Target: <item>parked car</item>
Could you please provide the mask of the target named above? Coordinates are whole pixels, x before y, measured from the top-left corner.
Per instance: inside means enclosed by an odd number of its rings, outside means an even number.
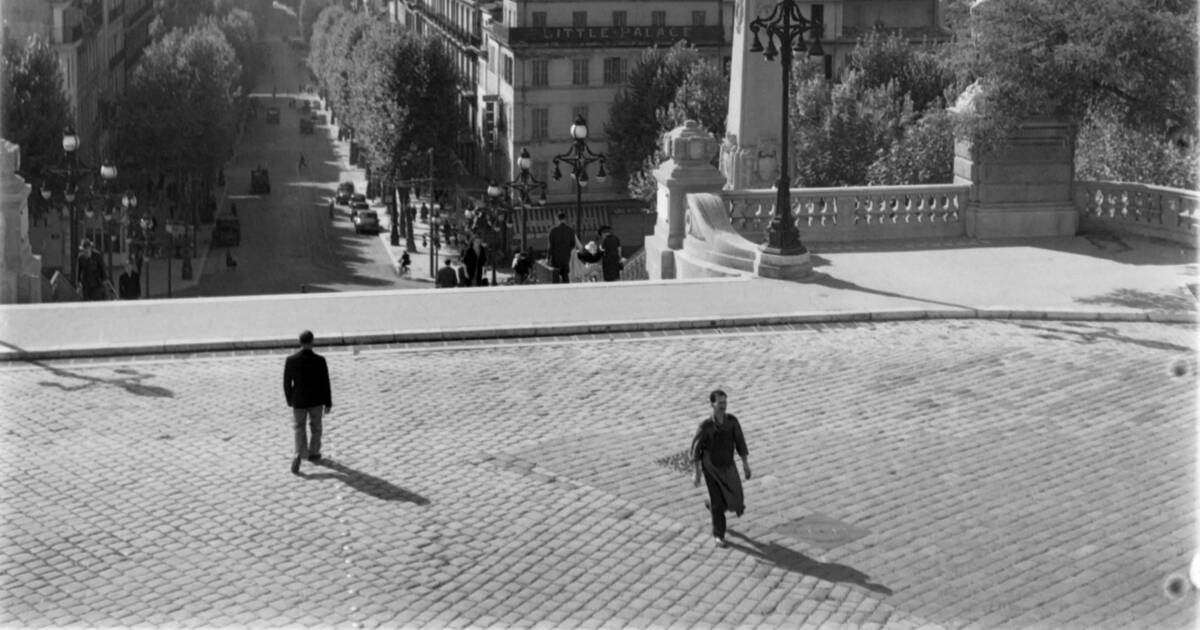
[[[268,107],[266,111],[266,122],[269,124],[280,124],[280,111],[278,107]]]
[[[335,197],[336,203],[344,205],[349,203],[350,199],[354,195],[355,189],[353,182],[346,181],[339,183]]]
[[[239,246],[240,242],[240,221],[238,217],[230,215],[216,217],[212,234],[211,241],[214,246]]]
[[[350,202],[350,209],[349,214],[352,219],[359,213],[363,211],[368,211],[370,207],[368,203],[363,199],[352,199]],[[356,195],[357,197],[361,197],[361,195]]]
[[[373,210],[364,209],[358,211],[353,218],[356,233],[362,234],[367,231],[374,233],[380,232],[380,224],[377,212]]]
[[[299,121],[299,130],[301,134],[309,135],[313,134],[314,130],[314,124],[312,120],[307,118],[301,118]]]

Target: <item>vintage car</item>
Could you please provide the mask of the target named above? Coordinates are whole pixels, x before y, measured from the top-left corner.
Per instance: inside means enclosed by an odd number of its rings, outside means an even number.
[[[349,215],[352,219],[356,216],[358,212],[369,209],[369,205],[364,194],[359,193],[351,195],[349,203],[350,208]]]
[[[314,124],[312,120],[307,118],[301,118],[299,121],[299,130],[301,134],[309,135],[313,134],[314,130]]]
[[[355,191],[355,187],[353,182],[347,181],[343,181],[338,186],[335,199],[337,204],[348,204]]]
[[[368,209],[358,210],[353,219],[356,233],[361,234],[365,232],[378,233],[380,230],[380,222],[376,211]]]
[[[237,216],[228,215],[216,216],[211,238],[211,242],[213,246],[238,246],[240,243],[240,221]]]
[[[250,190],[251,194],[269,194],[271,189],[270,182],[269,171],[265,167],[261,167],[251,170],[251,183]]]
[[[266,111],[266,123],[271,124],[280,124],[280,111],[278,107],[268,107]]]

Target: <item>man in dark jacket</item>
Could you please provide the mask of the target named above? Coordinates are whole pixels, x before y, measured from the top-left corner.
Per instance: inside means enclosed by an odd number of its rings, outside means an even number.
[[[552,278],[553,283],[569,283],[571,257],[573,249],[582,249],[575,233],[566,223],[566,215],[563,211],[557,215],[559,222],[548,234],[548,261],[553,270]]]
[[[313,351],[314,336],[312,332],[306,330],[299,335],[301,350],[286,358],[283,383],[287,404],[293,408],[295,452],[291,467],[292,474],[299,474],[301,459],[306,456],[310,461],[317,462],[321,460],[322,415],[331,411],[331,390],[327,365],[325,359]],[[311,427],[311,440],[307,434],[307,427]]]
[[[119,277],[118,282],[118,291],[121,300],[130,300],[139,299],[140,295],[140,275],[131,262],[126,265],[125,270]]]
[[[106,299],[104,282],[107,278],[103,260],[100,254],[93,249],[92,242],[88,239],[84,239],[81,244],[77,265],[78,292],[85,301],[98,301]]]
[[[457,286],[458,282],[458,275],[457,271],[452,265],[451,260],[447,258],[443,267],[439,269],[436,275],[436,288],[453,288]]]

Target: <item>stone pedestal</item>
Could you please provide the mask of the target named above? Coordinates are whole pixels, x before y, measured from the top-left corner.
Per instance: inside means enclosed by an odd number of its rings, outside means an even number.
[[[36,303],[42,301],[41,259],[33,254],[29,238],[28,197],[33,188],[14,172],[20,167],[20,154],[18,146],[5,140],[0,140],[0,303]]]
[[[778,178],[781,144],[779,137],[783,89],[780,63],[768,61],[760,54],[749,52],[751,36],[748,27],[750,22],[758,17],[769,15],[776,4],[776,0],[742,0],[735,3],[733,30],[729,107],[726,124],[727,133],[722,143],[720,163],[721,171],[727,181],[726,188],[741,190],[773,187]]]
[[[1074,169],[1074,130],[1067,124],[1052,120],[1033,120],[1025,123],[992,154],[978,157],[967,140],[956,141],[954,171],[955,183],[971,184],[965,218],[966,235],[973,238],[1073,236],[1077,231],[1078,215],[1072,200]]]
[[[659,186],[656,206],[657,216],[653,234],[646,239],[646,266],[649,279],[676,279],[675,252],[682,249],[685,236],[685,195],[696,192],[719,192],[725,184],[725,178],[709,164],[719,149],[717,141],[695,121],[690,120],[663,136],[663,151],[670,157],[654,171]]]

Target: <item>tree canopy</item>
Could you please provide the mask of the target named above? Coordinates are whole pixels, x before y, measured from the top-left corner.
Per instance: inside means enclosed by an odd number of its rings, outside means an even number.
[[[22,46],[12,43],[5,47],[0,68],[3,115],[0,119],[0,135],[20,146],[22,158],[21,168],[26,174],[37,175],[44,166],[56,162],[62,156],[61,133],[70,122],[71,116],[69,100],[63,90],[63,76],[55,53],[45,40],[33,37]]]

